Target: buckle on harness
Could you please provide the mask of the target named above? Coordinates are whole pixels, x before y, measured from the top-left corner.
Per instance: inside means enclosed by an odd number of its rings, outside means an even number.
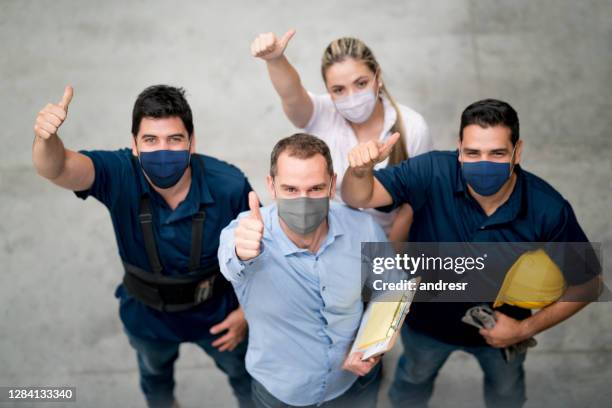
[[[194,299],[194,303],[197,304],[201,303],[207,300],[212,296],[214,283],[216,276],[202,281],[196,286],[195,290]]]

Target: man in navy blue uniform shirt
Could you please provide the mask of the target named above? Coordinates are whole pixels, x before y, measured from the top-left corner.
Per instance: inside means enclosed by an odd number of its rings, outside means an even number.
[[[111,151],[74,151],[66,149],[56,132],[65,119],[73,91],[71,87],[66,87],[61,103],[47,105],[38,115],[34,128],[33,162],[39,174],[60,186],[74,191],[83,199],[92,196],[108,207],[113,224],[120,257],[125,269],[124,281],[115,291],[120,303],[120,316],[130,343],[137,352],[141,387],[149,406],[156,407],[175,406],[173,369],[181,342],[197,343],[227,376],[241,407],[250,406],[250,377],[244,367],[246,321],[231,286],[219,273],[217,255],[220,231],[241,212],[248,209],[248,194],[252,189],[242,172],[235,167],[212,157],[196,154],[192,115],[182,89],[161,85],[146,88],[136,99],[133,112],[131,149]]]
[[[385,144],[372,141],[355,147],[349,154],[350,167],[344,178],[341,195],[346,203],[354,207],[388,210],[408,202],[414,210],[414,220],[408,240],[417,242],[588,242],[569,203],[547,183],[519,166],[523,145],[519,137],[519,123],[516,111],[505,102],[489,99],[476,102],[466,108],[462,115],[457,151],[430,152],[375,172],[373,166],[387,157],[392,146],[397,140],[397,134]],[[529,310],[505,305],[496,312],[497,322],[494,328],[478,330],[462,322],[461,317],[474,303],[414,303],[403,328],[404,354],[400,360],[390,392],[392,403],[396,406],[414,407],[426,405],[433,391],[434,381],[439,370],[452,352],[461,349],[476,357],[484,373],[484,393],[487,406],[521,406],[526,399],[523,364],[526,355],[522,353],[514,361],[506,363],[498,349],[521,342],[563,321],[583,308],[589,301],[558,301],[532,315]],[[596,280],[587,273],[569,273],[563,270],[565,279],[573,291]]]

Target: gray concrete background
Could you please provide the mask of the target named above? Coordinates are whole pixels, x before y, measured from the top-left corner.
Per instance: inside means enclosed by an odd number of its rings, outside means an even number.
[[[37,111],[48,102],[59,102],[65,83],[75,86],[75,96],[61,134],[68,148],[113,149],[129,145],[131,105],[144,86],[162,82],[186,87],[194,113],[199,150],[242,167],[261,197],[269,200],[263,187],[269,153],[276,139],[294,132],[282,113],[262,62],[251,58],[248,45],[258,32],[298,29],[287,53],[309,90],[323,91],[319,70],[320,55],[328,42],[341,34],[361,37],[375,52],[383,68],[385,79],[395,98],[425,115],[438,149],[453,149],[461,110],[471,101],[488,96],[507,100],[518,110],[525,144],[524,167],[545,178],[570,201],[590,240],[603,242],[606,269],[612,254],[611,196],[612,144],[609,133],[612,123],[612,5],[609,0],[530,0],[510,1],[442,0],[375,2],[360,1],[155,2],[0,1],[0,85],[2,121],[0,171],[0,385],[76,385],[79,407],[144,406],[138,387],[135,357],[122,331],[113,292],[122,274],[107,210],[94,200],[81,201],[34,175],[30,154],[33,122]],[[610,304],[596,304],[539,337],[540,344],[527,360],[528,406],[612,406],[612,316]],[[177,394],[184,407],[212,407],[233,406],[228,387],[207,357],[191,344],[183,346],[177,368]],[[482,406],[481,375],[474,358],[459,353],[453,356],[440,375],[432,406]],[[398,350],[386,358],[388,375],[393,370]]]

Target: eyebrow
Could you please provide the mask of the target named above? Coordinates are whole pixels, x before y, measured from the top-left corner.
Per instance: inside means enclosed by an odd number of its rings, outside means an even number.
[[[319,183],[321,184],[314,185],[309,187],[308,189],[310,189],[318,187],[326,187],[327,183]],[[298,187],[292,185],[282,184],[279,186],[282,188],[295,188],[297,189]]]
[[[497,149],[493,149],[489,152],[492,154],[499,153],[508,153],[509,151],[509,149],[505,148],[499,148]],[[464,149],[463,147],[463,151],[468,154],[473,153],[480,153],[481,151],[480,149],[470,148],[465,147]]]
[[[356,83],[361,81],[364,80],[369,80],[369,79],[366,75],[362,75],[354,80],[352,83]],[[341,88],[345,87],[345,85],[337,84],[333,84],[335,85],[331,85],[331,89]]]
[[[183,137],[184,139],[185,135],[183,134],[180,133],[176,134],[168,135],[167,138],[176,137]],[[158,137],[157,135],[149,134],[145,134],[141,136],[143,137],[141,138],[150,137]]]

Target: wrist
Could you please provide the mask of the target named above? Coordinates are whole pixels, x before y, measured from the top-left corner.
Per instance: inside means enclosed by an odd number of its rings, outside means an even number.
[[[368,167],[366,168],[351,168],[350,170],[351,172],[356,178],[361,179],[369,177],[373,174],[373,167]]]
[[[234,245],[234,255],[239,265],[243,268],[250,265],[254,262],[261,257],[264,250],[263,241],[260,246],[260,250],[259,254],[253,257],[245,259],[241,258],[238,254],[237,249]]]
[[[265,60],[267,64],[271,67],[275,67],[283,65],[288,62],[287,61],[287,60],[284,54],[284,53],[276,57],[268,59]]]
[[[525,340],[535,336],[536,333],[533,330],[533,328],[531,324],[531,317],[530,317],[519,322],[519,334],[522,340]]]
[[[39,142],[48,143],[52,142],[59,137],[58,136],[56,133],[51,135],[47,138],[45,138],[36,133],[35,134],[35,139],[34,137],[35,142]]]
[[[248,261],[248,259],[245,259],[241,258],[237,251],[237,249],[235,245],[234,248],[234,255],[236,259],[240,265],[244,266],[244,263]]]

